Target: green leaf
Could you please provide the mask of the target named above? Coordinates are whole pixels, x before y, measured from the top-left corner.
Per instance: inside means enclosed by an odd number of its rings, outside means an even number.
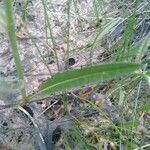
[[[56,75],[51,78],[47,79],[39,88],[39,90],[36,94],[40,95],[44,95],[53,93],[58,92],[63,92],[67,90],[72,90],[70,89],[76,88],[81,86],[95,83],[103,81],[112,79],[133,73],[139,69],[140,65],[138,64],[120,63],[117,63],[113,64],[103,64],[89,67],[81,69],[74,70],[56,74]]]
[[[150,103],[148,104],[146,104],[142,106],[139,110],[140,111],[150,111]]]

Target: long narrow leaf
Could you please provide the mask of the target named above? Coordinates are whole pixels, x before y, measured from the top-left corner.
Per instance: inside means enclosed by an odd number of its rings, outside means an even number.
[[[76,70],[63,72],[64,73],[59,73],[52,77],[47,80],[41,85],[37,94],[40,95],[45,95],[57,92],[62,92],[85,85],[103,81],[112,79],[133,73],[139,69],[139,65],[137,64],[118,63],[114,64],[104,64],[98,65]]]

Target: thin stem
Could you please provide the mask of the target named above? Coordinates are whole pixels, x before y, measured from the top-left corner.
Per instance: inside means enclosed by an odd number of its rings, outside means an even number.
[[[69,57],[70,43],[70,9],[72,0],[68,0],[67,3],[67,8],[68,6],[67,13],[67,28],[68,26],[67,31],[67,47],[66,58],[68,61]],[[67,67],[68,69],[68,65],[67,63]]]
[[[32,37],[28,31],[28,34],[33,44],[37,50],[42,60],[41,60],[46,67],[49,72],[50,75],[52,75],[52,72],[50,68],[42,55],[40,50],[36,43],[34,38],[32,38]]]
[[[43,150],[46,150],[46,145],[42,134],[37,124],[35,119],[22,107],[20,106],[18,106],[18,109],[24,113],[29,117],[33,124],[37,132],[40,139],[40,142]]]
[[[53,45],[53,49],[55,54],[58,71],[60,69],[59,64],[58,56],[56,50],[56,43],[54,38],[52,29],[49,19],[48,15],[47,10],[46,4],[44,0],[40,0],[42,1],[43,8],[44,10],[44,14],[46,21],[45,23],[47,23],[50,34],[51,40]],[[46,32],[46,34],[47,34],[47,33]]]
[[[12,54],[14,58],[16,68],[18,77],[19,79],[24,80],[24,77],[22,64],[20,59],[19,52],[17,46],[17,42],[16,38],[15,27],[13,17],[13,11],[12,0],[5,0],[4,2],[5,6],[6,16],[7,30],[10,43],[11,48],[12,50]],[[22,94],[23,99],[25,100],[26,96],[26,92],[24,87],[21,92]]]

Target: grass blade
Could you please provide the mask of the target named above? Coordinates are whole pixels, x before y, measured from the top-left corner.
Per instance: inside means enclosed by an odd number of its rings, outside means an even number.
[[[138,64],[120,63],[116,63],[114,64],[103,64],[76,70],[63,72],[64,73],[59,73],[52,77],[47,80],[41,85],[37,94],[40,95],[44,95],[53,93],[58,92],[63,92],[70,89],[79,87],[85,85],[103,81],[113,79],[117,77],[122,77],[120,76],[127,75],[133,73],[139,69],[139,65]]]

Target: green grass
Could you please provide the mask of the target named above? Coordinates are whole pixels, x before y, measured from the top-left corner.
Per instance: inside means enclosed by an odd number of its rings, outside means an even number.
[[[58,73],[57,73],[51,77],[52,71],[42,55],[35,40],[31,38],[33,46],[35,47],[40,55],[41,60],[50,73],[50,77],[40,85],[38,89],[33,95],[27,94],[27,97],[24,87],[22,93],[23,99],[27,99],[26,103],[30,101],[37,100],[41,97],[46,97],[52,94],[57,94],[62,93],[66,96],[67,92],[71,92],[85,86],[97,85],[97,89],[103,87],[104,82],[108,84],[108,90],[105,86],[106,91],[103,93],[110,97],[113,104],[120,112],[120,120],[119,124],[115,124],[108,116],[104,115],[106,122],[91,122],[87,120],[80,121],[79,117],[75,119],[77,124],[71,130],[65,131],[64,137],[64,143],[65,149],[71,149],[74,143],[81,149],[99,149],[100,143],[104,146],[103,141],[113,144],[119,149],[141,149],[145,147],[150,148],[150,143],[147,142],[150,136],[149,131],[142,134],[138,127],[143,126],[147,129],[150,125],[145,116],[150,109],[149,93],[150,83],[149,59],[144,59],[145,53],[149,51],[150,39],[150,32],[146,36],[142,36],[145,29],[144,24],[141,30],[137,27],[144,22],[146,17],[150,17],[148,13],[150,3],[148,1],[144,8],[145,14],[143,12],[141,22],[138,17],[140,9],[143,9],[140,1],[136,0],[132,4],[125,1],[119,1],[112,3],[115,7],[119,7],[118,14],[114,15],[113,9],[108,12],[105,11],[109,4],[104,0],[94,0],[89,3],[89,9],[86,15],[84,13],[81,6],[82,1],[68,0],[66,4],[66,9],[63,14],[66,18],[66,23],[62,29],[60,35],[59,35],[66,46],[64,57],[66,62],[70,56],[78,55],[82,55],[86,52],[88,55],[87,60],[87,66],[79,69],[66,70],[60,73],[60,61],[58,57],[57,46],[59,46],[53,30],[53,18],[58,18],[57,14],[49,10],[47,6],[48,2],[47,0],[41,0],[40,3],[42,4],[44,12],[44,22],[43,22],[45,29],[43,32],[46,39],[46,43],[52,47],[55,55]],[[7,29],[10,46],[14,59],[18,78],[24,81],[24,76],[23,69],[17,44],[17,40],[15,32],[15,26],[13,18],[14,13],[11,0],[5,0],[6,21]],[[101,64],[94,64],[93,61],[94,55],[97,50],[101,51],[101,44],[104,39],[106,39],[105,47],[109,44],[112,45],[107,49],[103,48],[111,54],[109,59]],[[116,37],[117,41],[109,41],[112,37],[114,32],[122,21],[124,25],[124,32]],[[105,113],[97,106],[87,98],[85,98],[85,104],[100,114]],[[140,39],[134,42],[133,38],[137,29],[140,30]],[[80,47],[73,42],[72,37],[75,37],[82,41],[82,45]],[[85,129],[94,128],[92,135],[88,136],[85,133]],[[90,38],[85,39],[81,38],[87,31],[91,31]],[[76,27],[72,29],[72,22],[76,20]],[[65,101],[65,113],[67,110],[67,101]],[[24,20],[26,20],[26,12],[24,12]],[[26,5],[24,10],[26,10],[28,6]],[[101,23],[98,22],[102,19]],[[49,40],[49,34],[51,40]]]

